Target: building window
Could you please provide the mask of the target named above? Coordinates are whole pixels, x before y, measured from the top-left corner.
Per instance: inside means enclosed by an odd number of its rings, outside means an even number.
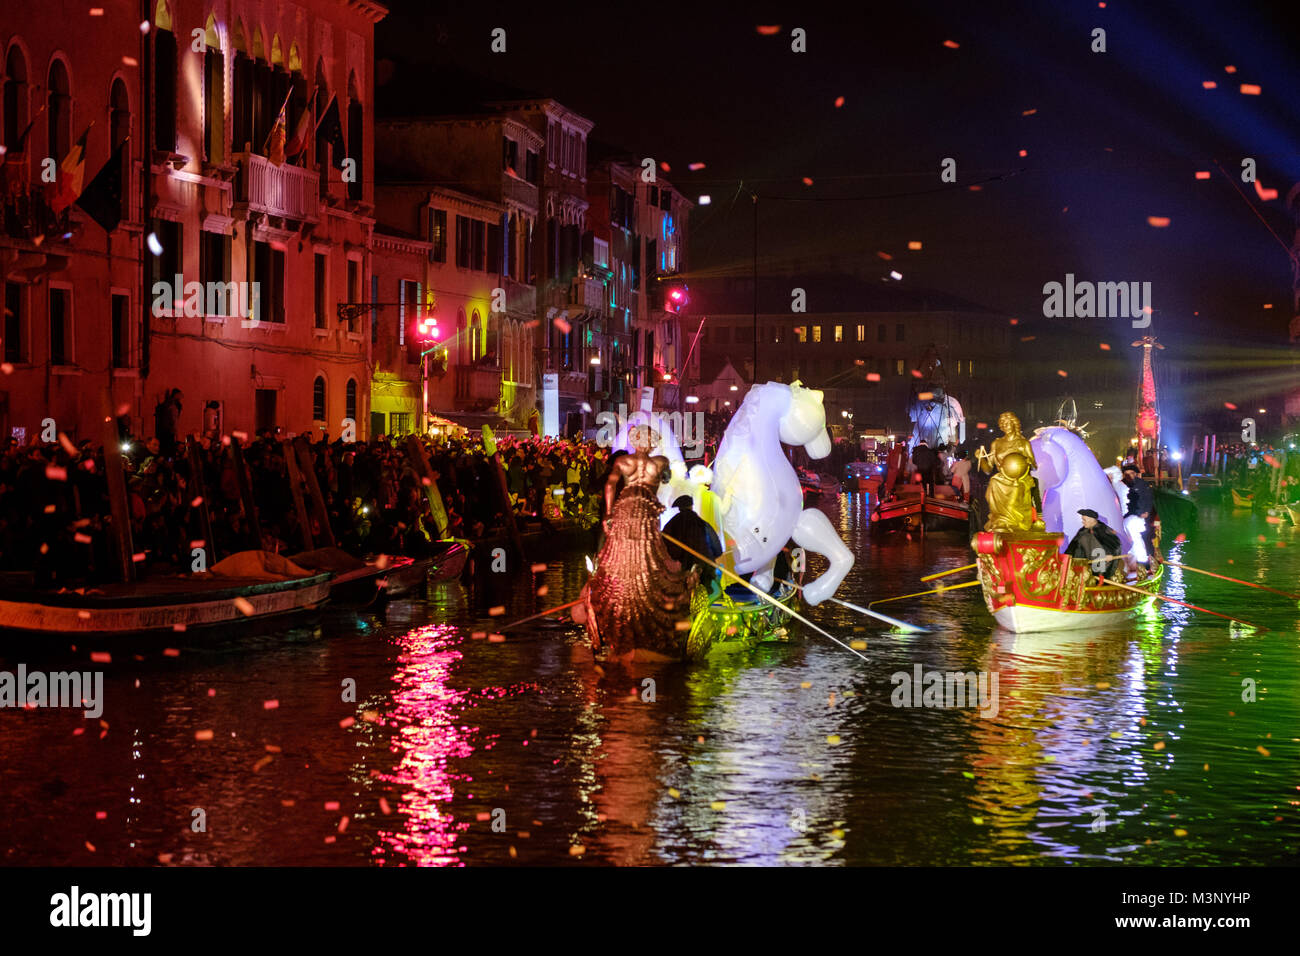
[[[486,228],[486,271],[493,275],[502,275],[503,230],[499,223],[487,223]]]
[[[318,376],[314,379],[313,388],[313,421],[320,422],[326,422],[326,383],[323,376]]]
[[[904,374],[904,368],[905,360],[900,358],[901,359],[895,359],[895,374],[900,376]]]
[[[807,332],[806,327],[801,326],[794,329],[798,342],[805,345],[807,341]]]
[[[200,281],[203,285],[205,299],[202,310],[205,315],[223,316],[237,314],[240,309],[240,303],[236,301],[234,287],[230,285],[231,237],[218,233],[200,232]]]
[[[526,181],[535,185],[538,183],[539,161],[538,152],[528,149],[526,155],[525,177]]]
[[[411,423],[412,419],[411,413],[407,412],[393,412],[389,414],[389,436],[402,436],[407,434],[411,431],[412,427]]]
[[[72,297],[70,289],[51,287],[49,294],[50,365],[55,366],[67,366],[73,364]]]
[[[419,284],[411,280],[399,280],[399,309],[400,313],[399,330],[399,345],[405,345],[405,335],[407,330],[408,322],[413,325],[420,312],[420,303]]]
[[[843,340],[842,327],[843,326],[837,325],[834,328],[834,341],[838,343]]]
[[[812,341],[815,343],[820,343],[821,341],[822,326],[818,325],[812,327]]]
[[[905,340],[905,327],[903,323],[897,323],[895,331],[896,335],[896,341],[901,342]]]
[[[285,251],[273,248],[270,243],[254,240],[253,279],[257,284],[256,295],[249,297],[258,303],[255,320],[274,323],[285,323],[284,295]]]
[[[4,361],[11,363],[25,362],[27,358],[24,337],[23,286],[17,283],[5,282],[5,289],[3,335],[3,349]]]
[[[967,364],[967,377],[973,377],[974,372],[973,367],[973,360],[969,360]]]
[[[203,65],[204,85],[204,147],[208,163],[220,164],[224,157],[224,132],[225,114],[224,91],[225,86],[224,57],[221,51],[214,17],[209,15],[206,27]]]
[[[865,342],[865,325],[859,324],[856,329],[856,341],[861,342]]]
[[[350,258],[347,261],[346,287],[349,303],[360,303],[360,282],[361,264],[359,260]],[[350,314],[348,321],[348,330],[351,334],[356,332],[356,318]]]
[[[349,199],[358,200],[363,199],[364,177],[364,112],[360,99],[355,74],[350,78],[349,91],[349,102],[347,112],[347,141],[348,157],[355,161],[354,178],[348,183],[347,190]]]
[[[355,423],[357,414],[357,384],[356,380],[350,378],[347,382],[345,388],[345,417]]]
[[[155,148],[168,153],[174,152],[176,143],[176,74],[177,64],[175,36],[171,31],[171,20],[164,1],[160,0],[152,33],[154,48],[154,96],[153,115]]]
[[[466,269],[470,268],[471,260],[471,250],[470,246],[471,238],[470,222],[467,217],[456,215],[456,222],[455,253],[457,267]]]
[[[7,149],[16,150],[18,146],[18,139],[27,126],[28,90],[26,62],[19,45],[15,44],[10,47],[6,59],[3,98],[3,140]]]
[[[878,324],[878,342],[887,342],[887,332],[885,324]]]
[[[129,295],[114,292],[111,297],[111,363],[113,368],[131,368],[130,351],[130,326]]]
[[[518,148],[519,144],[515,141],[507,137],[503,137],[503,171],[507,171],[518,176]]]
[[[173,309],[174,284],[177,276],[181,273],[183,260],[183,228],[181,223],[168,220],[154,219],[153,224],[153,232],[161,248],[160,254],[156,256],[150,255],[151,287],[156,283],[164,283],[170,291],[166,292],[163,297],[163,302],[168,312]]]
[[[326,286],[327,272],[327,255],[322,253],[315,253],[313,258],[314,266],[314,304],[315,328],[324,329],[328,328],[327,317],[327,290]]]
[[[61,60],[55,60],[50,65],[47,84],[47,146],[49,154],[57,163],[61,163],[71,147],[71,106],[70,83],[66,67]]]
[[[428,240],[432,245],[429,255],[429,262],[434,263],[445,263],[447,252],[447,214],[445,210],[430,209]]]
[[[471,268],[477,271],[486,271],[486,223],[475,218],[471,222],[471,249],[472,253]]]

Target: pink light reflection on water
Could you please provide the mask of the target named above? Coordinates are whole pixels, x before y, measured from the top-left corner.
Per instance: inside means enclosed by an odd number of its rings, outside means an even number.
[[[402,756],[394,772],[378,779],[405,789],[389,820],[402,823],[402,829],[379,829],[379,844],[372,850],[377,862],[426,866],[462,866],[457,842],[470,825],[470,820],[456,821],[449,809],[457,779],[447,768],[451,760],[468,758],[475,750],[469,739],[478,729],[458,723],[456,716],[468,692],[450,686],[450,674],[463,655],[455,648],[459,635],[451,625],[429,625],[410,631],[399,640],[404,652],[399,658],[401,669],[395,674],[394,709],[382,719],[398,725],[390,746]]]

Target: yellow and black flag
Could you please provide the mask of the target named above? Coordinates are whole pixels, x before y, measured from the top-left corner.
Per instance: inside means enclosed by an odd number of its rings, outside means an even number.
[[[74,203],[82,192],[85,166],[86,142],[89,130],[89,125],[59,164],[59,172],[54,183],[50,200],[51,211],[57,216]]]

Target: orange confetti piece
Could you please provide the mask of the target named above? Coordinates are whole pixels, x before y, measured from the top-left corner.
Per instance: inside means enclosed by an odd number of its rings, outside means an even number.
[[[1259,198],[1264,201],[1271,201],[1278,198],[1278,189],[1268,189],[1262,186],[1261,182],[1257,179],[1254,184],[1255,190]]]
[[[95,815],[97,820],[103,820],[107,818],[107,811],[97,811]]]
[[[356,722],[355,718],[350,716],[340,720],[339,725],[341,729],[346,729],[354,725]]]
[[[1023,158],[1023,157],[1027,157],[1027,150],[1023,149],[1018,150],[1018,155]]]
[[[112,658],[110,652],[91,652],[90,657],[91,661],[97,663],[111,663]]]
[[[252,604],[246,599],[242,597],[235,597],[232,602],[238,611],[245,616],[250,616],[254,614],[255,610]]]
[[[497,633],[488,635],[488,643],[502,643],[506,641],[506,637],[502,634]]]
[[[918,400],[926,401],[931,400],[934,396],[932,392],[922,392],[917,395]]]
[[[1175,539],[1175,543],[1181,543],[1186,541],[1186,534],[1178,534]]]
[[[911,376],[914,378],[919,379],[923,376],[919,369],[911,369]]]
[[[835,99],[834,104],[835,108],[840,108],[844,105],[845,99],[843,96],[839,96]]]
[[[866,375],[866,380],[872,382],[877,382],[881,381],[881,377],[879,373],[872,372]]]
[[[174,632],[182,632],[186,631],[187,627],[184,623],[177,623],[173,624],[172,628]]]
[[[324,803],[324,809],[327,811],[338,811],[340,807],[340,803],[337,801],[328,801]]]
[[[265,700],[263,705],[265,710],[279,709],[279,703],[278,699],[271,699],[269,700]]]
[[[92,542],[92,538],[88,535],[78,531],[74,536],[74,542],[82,544],[89,544]]]
[[[67,475],[66,469],[61,467],[51,464],[46,466],[45,473],[48,480],[66,481]]]
[[[877,256],[883,260],[888,261],[893,259],[892,255],[883,251],[878,251]]]
[[[531,565],[530,570],[534,573],[544,573],[547,569],[547,564],[543,563],[535,563]]]
[[[556,318],[553,322],[556,328],[565,334],[569,334],[572,328],[570,323],[566,320],[562,318]]]
[[[1210,171],[1195,171],[1195,180],[1209,180],[1211,177]]]
[[[1057,372],[1058,376],[1063,377],[1068,377],[1068,374],[1066,370],[1058,369]]]
[[[268,755],[262,757],[253,764],[252,771],[255,773],[260,772],[258,771],[273,761],[273,757]]]
[[[548,586],[543,585],[536,590],[537,596],[541,597],[545,597],[548,593]]]
[[[767,36],[772,36],[778,34],[781,29],[780,25],[757,25],[756,30],[760,35]]]
[[[96,847],[89,841],[85,841],[85,847],[92,853],[96,852]]]
[[[813,178],[805,176],[802,179],[803,184],[807,186],[813,186]]]
[[[388,815],[392,813],[391,808],[386,798],[381,797],[378,802],[380,810],[383,814]]]
[[[1165,217],[1150,216],[1146,219],[1149,225],[1156,228],[1164,228],[1169,226],[1171,221],[1169,217]]]
[[[1237,410],[1237,406],[1230,402],[1224,402],[1224,407],[1230,410]]]
[[[207,730],[200,730],[195,732],[195,739],[199,741],[211,741],[214,737],[214,732],[209,729]]]
[[[338,832],[341,833],[346,832],[350,819],[348,816],[342,816],[338,825]]]
[[[171,648],[165,648],[163,651],[164,656],[173,657],[178,657],[180,653],[179,649]]]
[[[133,57],[124,55],[121,59],[122,64],[129,67],[134,67],[138,66],[138,60]]]
[[[943,46],[950,49],[958,49],[960,45],[958,42],[949,39],[943,42]]]
[[[907,245],[908,249],[912,251],[918,251],[922,249],[922,241],[909,241]]]
[[[494,606],[488,610],[489,616],[500,616],[504,614],[505,610],[504,606]]]
[[[659,165],[661,169],[665,172],[671,172],[671,168],[667,161],[661,161]]]
[[[1217,82],[1212,80],[1207,80],[1202,83],[1203,88],[1208,90],[1217,88]]]
[[[1034,115],[1038,112],[1036,108],[1032,108],[1027,110],[1022,111],[1022,116],[1029,116]]]
[[[479,631],[471,633],[471,638],[477,640],[485,639],[488,633]]]
[[[1228,65],[1224,68],[1226,73],[1232,74],[1236,72],[1237,68],[1233,65]]]
[[[1153,749],[1158,751],[1165,749],[1165,743],[1162,741],[1158,741],[1153,745]]]
[[[1104,351],[1109,351],[1111,348],[1109,344],[1104,342],[1099,344],[1100,349]]]
[[[1262,755],[1266,757],[1272,756],[1271,755],[1270,751],[1266,749],[1263,745],[1259,745],[1256,749]]]
[[[1252,95],[1256,96],[1261,95],[1262,90],[1261,86],[1254,84],[1241,84],[1240,89],[1240,93],[1244,95]]]

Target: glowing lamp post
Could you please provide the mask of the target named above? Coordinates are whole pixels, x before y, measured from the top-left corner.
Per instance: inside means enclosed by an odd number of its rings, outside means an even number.
[[[414,337],[420,349],[421,390],[422,394],[420,424],[420,435],[427,435],[428,427],[428,356],[439,349],[441,334],[436,316],[432,314],[433,303],[431,301],[425,311],[418,315],[413,331]]]

